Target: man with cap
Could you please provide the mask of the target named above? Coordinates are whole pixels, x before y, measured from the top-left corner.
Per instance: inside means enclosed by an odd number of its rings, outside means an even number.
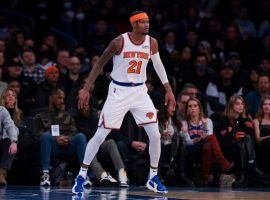
[[[41,85],[41,86],[38,90],[36,96],[36,107],[38,110],[47,107],[49,104],[49,95],[52,89],[55,88],[59,87],[60,89],[59,80],[59,69],[55,66],[51,66],[47,68],[45,72],[45,80]]]

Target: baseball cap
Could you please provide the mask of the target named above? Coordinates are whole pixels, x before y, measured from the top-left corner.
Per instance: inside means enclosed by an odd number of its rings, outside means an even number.
[[[240,58],[240,57],[239,53],[234,51],[235,52],[230,52],[228,55],[228,59],[235,57],[236,58]]]
[[[205,48],[211,48],[211,46],[209,42],[205,40],[201,41],[200,40],[199,45],[200,45]]]

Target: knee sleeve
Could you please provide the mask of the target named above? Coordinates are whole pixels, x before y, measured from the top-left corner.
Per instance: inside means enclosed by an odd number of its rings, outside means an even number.
[[[149,138],[149,147],[150,163],[152,167],[158,167],[159,160],[161,151],[161,146],[160,137],[161,137],[159,132],[158,125],[157,123],[150,123],[152,124],[145,125],[144,128]]]

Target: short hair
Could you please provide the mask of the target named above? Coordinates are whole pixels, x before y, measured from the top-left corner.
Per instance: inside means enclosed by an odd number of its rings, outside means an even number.
[[[263,77],[267,77],[269,82],[270,82],[270,78],[268,73],[259,73],[257,80],[258,83],[259,79],[259,78]]]
[[[180,91],[182,92],[178,93],[177,97],[177,101],[179,101],[180,100],[182,96],[191,96],[184,91]]]
[[[208,62],[208,58],[206,54],[204,53],[198,53],[195,58],[195,63],[197,58],[202,56],[205,57],[207,62]]]
[[[59,94],[61,92],[63,92],[65,95],[65,93],[61,88],[57,87],[58,88],[53,88],[50,92],[49,96],[53,96]]]
[[[35,54],[34,50],[30,48],[25,48],[27,49],[24,49],[22,54],[27,53],[25,52],[29,52]]]
[[[132,12],[129,17],[131,17],[138,14],[142,13],[146,13],[144,11],[140,10],[136,10]]]
[[[187,88],[191,88],[198,89],[198,87],[194,84],[190,83],[186,83],[183,88],[182,91],[183,93]]]

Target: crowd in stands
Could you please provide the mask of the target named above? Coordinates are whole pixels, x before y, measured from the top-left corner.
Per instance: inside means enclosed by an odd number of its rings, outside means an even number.
[[[71,178],[73,182],[82,161],[87,142],[96,131],[100,112],[106,98],[110,77],[111,63],[107,65],[96,81],[87,107],[81,110],[77,106],[77,96],[91,70],[110,41],[118,35],[131,30],[128,14],[135,9],[144,10],[150,15],[150,35],[156,38],[159,43],[159,51],[178,103],[175,109],[171,104],[164,106],[164,92],[150,60],[147,68],[148,76],[146,83],[149,95],[158,111],[158,119],[162,146],[159,170],[160,179],[170,186],[212,186],[229,187],[270,186],[270,159],[268,153],[270,145],[270,2],[266,0],[253,1],[233,0],[198,0],[184,1],[160,0],[156,1],[76,0],[51,1],[47,0],[29,1],[15,1],[11,6],[9,1],[3,0],[0,4],[8,10],[35,19],[35,29],[30,29],[27,24],[20,24],[10,20],[6,12],[0,12],[0,184],[30,184],[51,185],[68,184],[67,179]],[[149,141],[143,128],[137,126],[131,114],[127,112],[120,130],[113,130],[102,145],[90,166],[85,187],[94,185],[128,187],[128,185],[144,185],[147,178],[149,162],[148,147]],[[71,45],[66,36],[75,38],[76,43]],[[53,30],[57,30],[65,34],[64,38]]]

